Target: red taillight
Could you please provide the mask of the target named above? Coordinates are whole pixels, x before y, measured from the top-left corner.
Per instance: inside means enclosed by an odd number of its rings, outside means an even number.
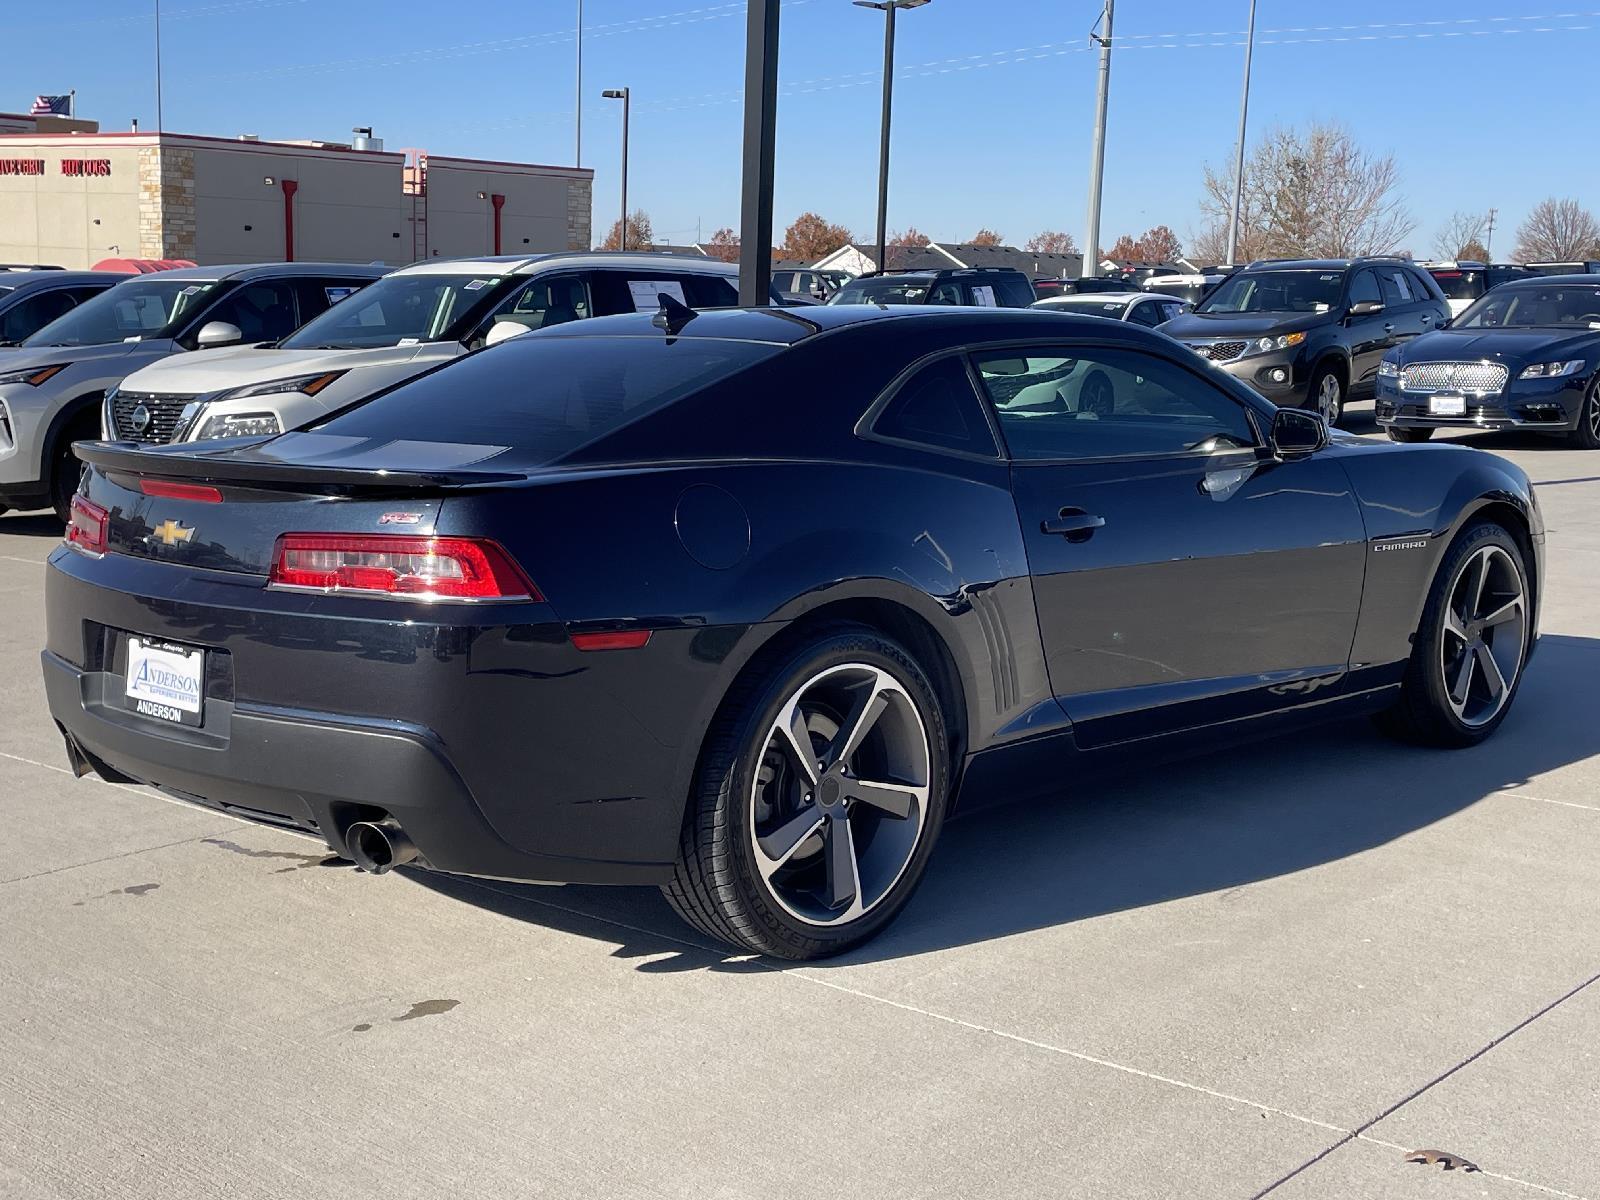
[[[628,630],[603,632],[575,633],[571,635],[572,644],[581,651],[594,651],[641,648],[649,642],[651,634],[650,630]]]
[[[78,549],[95,554],[104,554],[108,546],[108,511],[80,495],[75,495],[71,502],[69,519],[65,531],[65,540]]]
[[[501,546],[490,540],[447,537],[294,533],[278,537],[268,586],[336,592],[348,592],[428,599],[475,599],[542,600],[536,588]]]
[[[222,503],[222,494],[218,488],[207,485],[189,484],[155,479],[141,478],[139,482],[140,491],[146,496],[212,503]]]

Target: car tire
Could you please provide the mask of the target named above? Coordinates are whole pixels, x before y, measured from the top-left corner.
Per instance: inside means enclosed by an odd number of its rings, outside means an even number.
[[[672,881],[662,888],[670,904],[693,928],[741,950],[791,960],[819,959],[845,951],[875,936],[898,914],[919,882],[947,812],[951,773],[945,716],[922,668],[900,644],[867,627],[837,624],[790,643],[737,681],[705,739]],[[799,762],[801,730],[813,757],[809,775]]]
[[[1389,427],[1387,433],[1390,440],[1398,443],[1411,444],[1423,443],[1431,439],[1435,430],[1429,427]]]
[[[1411,743],[1451,748],[1472,746],[1489,737],[1504,719],[1514,701],[1526,661],[1532,621],[1530,588],[1522,548],[1510,532],[1496,522],[1480,521],[1468,526],[1453,542],[1436,574],[1416,633],[1399,700],[1376,718],[1383,731]]]
[[[1576,428],[1569,435],[1570,442],[1577,448],[1592,450],[1600,448],[1600,374],[1590,383],[1581,405]]]
[[[72,452],[70,440],[58,454],[48,485],[51,506],[60,520],[64,523],[70,521],[72,500],[81,482],[83,465]]]
[[[1099,417],[1110,417],[1115,409],[1115,390],[1109,377],[1104,371],[1096,369],[1089,373],[1080,388],[1078,407],[1080,411],[1089,413]]]
[[[1333,364],[1324,364],[1314,372],[1307,392],[1306,407],[1322,415],[1330,430],[1334,428],[1343,414],[1345,390],[1339,371]]]

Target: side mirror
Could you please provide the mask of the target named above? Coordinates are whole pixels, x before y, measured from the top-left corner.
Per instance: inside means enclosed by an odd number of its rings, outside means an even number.
[[[220,321],[211,321],[204,325],[196,336],[197,348],[212,348],[242,343],[244,334],[239,327],[231,323]]]
[[[1385,307],[1383,303],[1374,301],[1361,301],[1351,305],[1348,312],[1352,316],[1367,316],[1381,313]]]
[[[1274,414],[1270,435],[1271,449],[1278,459],[1300,458],[1314,453],[1325,447],[1329,440],[1329,431],[1321,415],[1307,410],[1283,407]]]
[[[492,346],[516,336],[530,332],[530,328],[518,322],[506,320],[498,320],[492,325],[485,338],[485,346]]]

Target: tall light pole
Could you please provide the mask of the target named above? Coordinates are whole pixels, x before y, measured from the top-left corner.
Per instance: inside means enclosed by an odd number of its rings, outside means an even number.
[[[876,234],[877,269],[881,272],[886,268],[887,196],[891,129],[896,13],[898,9],[920,7],[931,0],[853,0],[857,6],[884,11],[885,15],[885,33],[880,148],[879,183]]]
[[[581,166],[582,148],[582,108],[583,86],[583,0],[577,0],[575,95],[575,166]]]
[[[630,88],[625,87],[620,89],[606,89],[602,93],[603,98],[621,99],[623,107],[621,169],[621,222],[619,228],[619,249],[627,250],[628,188],[629,135],[630,119]]]
[[[1106,0],[1101,20],[1090,33],[1091,40],[1097,41],[1100,48],[1098,94],[1092,152],[1087,220],[1086,267],[1084,274],[1097,277],[1099,270],[1099,243],[1105,142],[1113,28],[1114,0]]]
[[[771,302],[771,270],[780,12],[780,0],[748,0],[745,74],[739,276],[739,304],[744,307],[764,306]]]
[[[1250,90],[1256,11],[1256,0],[1251,0],[1250,4],[1238,140],[1236,151],[1234,195],[1230,219],[1227,247],[1227,265],[1234,266],[1236,261],[1241,218],[1249,96]]]
[[[155,0],[154,9],[155,39],[155,69],[157,100],[157,122],[156,131],[160,134],[164,129],[162,98],[161,28],[160,9],[160,0]]]

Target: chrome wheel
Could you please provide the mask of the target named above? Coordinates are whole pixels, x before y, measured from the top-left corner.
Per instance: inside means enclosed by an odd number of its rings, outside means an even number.
[[[1584,418],[1587,422],[1590,440],[1591,444],[1600,444],[1600,396],[1592,390],[1585,405]]]
[[[1444,684],[1453,713],[1464,726],[1479,727],[1493,720],[1508,702],[1522,665],[1525,651],[1527,612],[1522,574],[1511,556],[1498,545],[1484,545],[1463,562],[1446,601],[1440,650]]]
[[[813,926],[837,926],[863,917],[888,896],[912,860],[925,828],[933,760],[924,721],[907,689],[886,670],[861,662],[832,667],[812,677],[787,699],[770,727],[750,795],[750,845],[758,871],[774,901],[795,919]]]
[[[1331,430],[1342,413],[1342,388],[1338,376],[1329,370],[1321,376],[1315,399],[1316,408]]]

